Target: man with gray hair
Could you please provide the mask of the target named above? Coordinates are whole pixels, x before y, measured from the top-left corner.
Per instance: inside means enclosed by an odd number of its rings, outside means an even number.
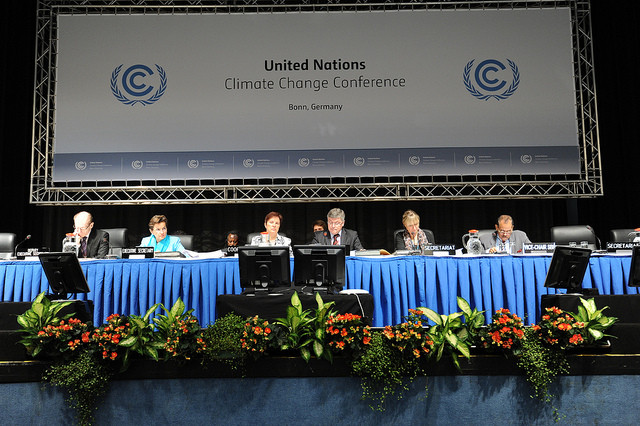
[[[345,215],[344,211],[338,208],[332,208],[327,215],[327,231],[318,231],[314,233],[314,238],[311,244],[330,245],[345,245],[350,247],[350,250],[364,250],[356,231],[343,228],[345,221]]]
[[[485,250],[489,253],[509,253],[511,254],[522,253],[523,245],[531,243],[526,233],[522,231],[514,230],[514,226],[512,217],[508,215],[502,215],[498,217],[495,227],[496,231],[493,233],[481,236],[480,240]]]

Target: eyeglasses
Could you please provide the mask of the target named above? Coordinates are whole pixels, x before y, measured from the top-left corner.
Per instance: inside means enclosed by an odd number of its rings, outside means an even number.
[[[513,230],[512,229],[510,230],[498,230],[497,232],[502,235],[509,235],[511,234]]]
[[[330,220],[327,222],[328,226],[338,226],[343,224],[344,222],[341,220],[339,220],[333,221]]]
[[[74,228],[72,229],[82,231],[86,230],[90,228],[90,226],[78,227],[74,226]]]

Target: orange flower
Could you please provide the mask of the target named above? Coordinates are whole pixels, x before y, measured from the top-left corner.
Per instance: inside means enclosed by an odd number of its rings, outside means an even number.
[[[366,336],[364,337],[363,338],[363,344],[368,345],[370,342],[371,338]]]
[[[568,331],[572,329],[572,327],[570,324],[566,323],[561,323],[558,325],[558,329],[564,331]]]
[[[574,334],[569,340],[570,343],[573,344],[577,344],[575,345],[582,343],[584,339],[583,338],[581,334]]]

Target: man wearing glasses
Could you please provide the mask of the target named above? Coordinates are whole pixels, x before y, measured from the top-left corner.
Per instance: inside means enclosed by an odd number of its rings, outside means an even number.
[[[489,253],[506,253],[511,254],[522,253],[523,244],[530,244],[531,242],[525,232],[513,229],[514,226],[512,217],[508,215],[500,215],[495,226],[496,231],[491,234],[486,234],[481,236],[480,241],[483,245],[484,249]]]
[[[314,233],[314,238],[311,244],[330,245],[346,245],[350,247],[350,250],[363,250],[363,248],[356,231],[343,228],[345,221],[345,215],[344,211],[338,208],[334,208],[329,211],[327,215],[327,231],[318,231]]]
[[[80,242],[78,253],[78,258],[105,258],[109,252],[109,233],[99,230],[91,232],[94,225],[92,215],[85,211],[77,213],[74,217],[74,234],[79,238]]]

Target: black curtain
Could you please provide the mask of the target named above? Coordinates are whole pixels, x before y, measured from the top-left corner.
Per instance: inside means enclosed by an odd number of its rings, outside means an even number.
[[[330,208],[338,206],[345,210],[347,217],[346,227],[358,230],[365,247],[393,249],[392,232],[401,227],[401,213],[410,208],[420,213],[422,226],[434,231],[438,243],[459,243],[462,234],[473,228],[492,228],[499,213],[512,214],[518,229],[525,230],[533,241],[549,241],[549,227],[556,225],[585,224],[592,225],[601,239],[606,242],[609,229],[640,227],[639,204],[637,192],[639,151],[635,125],[638,120],[638,68],[639,38],[636,30],[640,1],[592,2],[592,16],[601,158],[604,177],[604,196],[590,199],[511,199],[503,197],[487,200],[332,202],[115,206],[86,205],[82,206],[43,207],[30,204],[30,182],[34,73],[36,0],[6,0],[0,3],[0,129],[0,191],[2,202],[0,210],[0,232],[15,232],[19,238],[32,234],[31,246],[58,249],[65,232],[70,232],[74,213],[85,208],[94,214],[97,228],[128,227],[133,245],[148,233],[147,224],[152,214],[168,215],[170,234],[179,231],[197,236],[196,249],[206,251],[220,248],[226,230],[235,229],[245,233],[263,230],[264,215],[273,210],[283,213],[282,231],[296,243],[307,243],[311,237],[311,222],[325,217]]]

